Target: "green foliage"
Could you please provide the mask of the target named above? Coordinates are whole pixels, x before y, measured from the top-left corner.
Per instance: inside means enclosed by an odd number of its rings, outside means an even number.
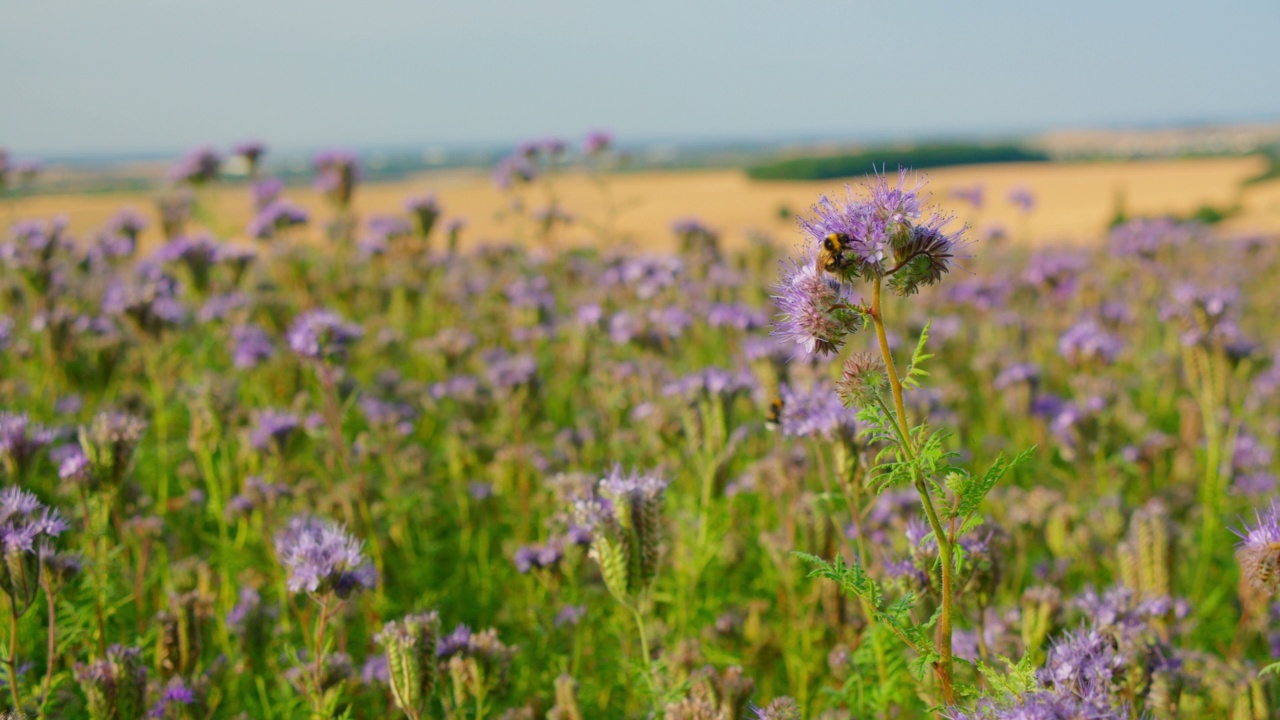
[[[999,480],[1014,468],[1026,462],[1032,458],[1036,449],[1034,446],[1017,454],[1012,460],[1006,461],[1004,455],[1000,454],[985,473],[977,478],[964,471],[951,472],[947,477],[947,486],[956,499],[948,514],[948,518],[960,519],[962,524],[962,534],[969,526],[969,522],[977,512],[981,503]]]
[[[848,565],[842,557],[837,555],[833,563],[813,555],[797,551],[793,554],[811,565],[810,578],[823,578],[835,582],[840,589],[852,596],[864,601],[870,609],[873,621],[884,625],[916,654],[909,667],[917,680],[922,678],[938,657],[930,633],[935,620],[920,624],[913,619],[912,610],[916,605],[918,597],[909,592],[886,605],[882,587],[856,562]]]
[[[1037,668],[1030,654],[1015,662],[1004,656],[998,658],[1007,668],[1003,671],[987,663],[979,661],[976,667],[989,689],[986,695],[1001,700],[1011,700],[1024,695],[1037,687],[1036,672]]]

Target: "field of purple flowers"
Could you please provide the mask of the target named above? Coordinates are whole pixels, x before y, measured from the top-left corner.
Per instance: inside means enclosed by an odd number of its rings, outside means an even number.
[[[332,200],[329,217],[309,217],[258,166],[261,146],[240,147],[260,214],[242,233],[219,238],[201,189],[220,180],[218,155],[197,151],[176,167],[153,215],[126,209],[98,233],[71,238],[58,218],[24,218],[6,229],[0,257],[0,505],[2,706],[39,718],[345,718],[774,720],[942,717],[956,719],[1275,718],[1280,694],[1266,667],[1280,656],[1280,524],[1274,439],[1280,434],[1279,254],[1272,240],[1213,237],[1205,227],[1152,218],[1119,225],[1091,249],[1034,249],[977,241],[961,222],[931,213],[926,188],[910,174],[882,176],[815,202],[791,236],[728,253],[715,229],[679,221],[679,255],[651,257],[608,237],[608,207],[567,209],[599,220],[601,248],[554,252],[544,246],[566,209],[527,214],[513,201],[511,244],[469,247],[432,197],[408,199],[403,216],[357,218],[350,205],[360,179],[356,157],[336,151],[316,158],[317,181]],[[517,200],[575,153],[559,143],[535,143],[503,162],[498,177]],[[166,244],[145,253],[137,240],[147,226],[162,228]],[[579,153],[589,160],[610,152],[608,136],[592,136]],[[295,241],[306,227],[323,227],[327,244]],[[0,191],[20,174],[0,161]]]

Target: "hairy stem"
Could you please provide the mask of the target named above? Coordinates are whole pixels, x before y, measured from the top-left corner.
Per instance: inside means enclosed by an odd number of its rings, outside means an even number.
[[[925,480],[913,463],[914,485],[919,495],[938,546],[941,568],[942,600],[938,623],[936,643],[939,659],[935,666],[945,705],[955,704],[952,667],[952,624],[954,587],[951,537],[944,531]],[[903,396],[903,385],[896,369],[888,342],[883,313],[881,280],[877,279],[873,287],[873,303],[870,314],[873,321],[894,399],[897,426],[902,450],[909,460],[915,460],[915,450],[913,446]]]

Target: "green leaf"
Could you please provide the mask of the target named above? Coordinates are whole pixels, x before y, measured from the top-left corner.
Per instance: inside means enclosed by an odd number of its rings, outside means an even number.
[[[925,361],[935,356],[925,353],[925,348],[931,323],[930,319],[922,330],[906,373],[902,381],[903,386],[914,388],[920,387],[920,383],[916,378],[929,376],[928,372],[922,369],[921,365]]]
[[[996,692],[992,693],[1005,700],[1021,697],[1037,687],[1035,663],[1029,653],[1016,663],[1004,656],[997,656],[1008,668],[1007,672],[1003,672],[984,662],[978,662],[978,669],[990,688]]]
[[[1004,455],[1000,454],[989,469],[979,478],[970,477],[962,484],[962,488],[957,494],[958,500],[955,511],[950,517],[958,517],[966,520],[977,511],[982,501],[999,480],[1015,467],[1027,461],[1037,448],[1033,446],[1018,454],[1011,461],[1006,461]]]

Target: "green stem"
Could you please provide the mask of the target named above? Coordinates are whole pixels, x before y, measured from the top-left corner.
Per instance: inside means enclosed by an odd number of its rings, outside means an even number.
[[[919,468],[912,462],[914,485],[920,497],[939,549],[942,586],[942,602],[938,625],[936,642],[939,659],[935,666],[945,705],[955,704],[952,668],[952,624],[954,588],[951,538],[944,531],[925,480],[919,473]],[[915,450],[913,446],[903,396],[903,385],[897,372],[889,345],[883,316],[882,295],[882,281],[878,278],[873,286],[873,305],[869,314],[873,321],[893,395],[901,449],[910,461],[915,461]]]
[[[21,715],[22,707],[18,690],[18,679],[16,662],[17,652],[18,617],[16,601],[11,602],[9,647],[7,661],[10,688],[15,712]]]
[[[50,690],[50,685],[55,666],[56,656],[56,608],[54,586],[51,582],[47,582],[44,587],[47,600],[48,614],[47,649],[47,663],[46,674],[42,681],[39,715],[42,719],[47,717],[45,708],[48,702]]]
[[[313,679],[315,694],[312,699],[314,712],[317,717],[324,717],[324,692],[322,686],[324,651],[324,646],[329,607],[329,595],[325,594],[321,601],[321,611],[317,626],[314,654]]]

